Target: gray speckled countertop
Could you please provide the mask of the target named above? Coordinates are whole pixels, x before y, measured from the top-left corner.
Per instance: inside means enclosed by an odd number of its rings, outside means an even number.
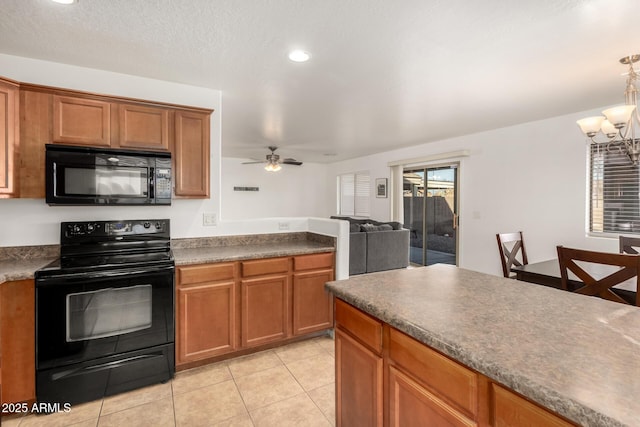
[[[35,259],[0,260],[0,284],[9,281],[13,281],[29,279],[33,279],[35,271],[45,266],[54,260],[51,258],[33,258]]]
[[[640,308],[444,265],[435,265],[430,267],[390,271],[356,276],[347,280],[330,282],[326,285],[336,296],[479,372],[584,426],[640,426]]]
[[[240,260],[284,256],[289,256],[336,251],[332,241],[320,238],[319,241],[305,240],[306,234],[302,232],[295,235],[280,235],[234,236],[223,238],[184,239],[176,242],[172,250],[176,265],[182,265]],[[31,247],[0,248],[0,284],[9,281],[28,279],[34,278],[34,272],[45,266],[58,257],[57,246],[35,246]],[[197,247],[184,247],[193,244]]]
[[[299,255],[335,251],[334,247],[327,244],[309,241],[286,241],[262,244],[220,246],[185,248],[174,248],[173,251],[176,265],[182,265],[206,263],[243,260],[273,257]]]

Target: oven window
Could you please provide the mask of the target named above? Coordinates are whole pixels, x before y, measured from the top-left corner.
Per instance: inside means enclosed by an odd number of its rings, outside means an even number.
[[[147,168],[125,167],[103,167],[97,166],[94,168],[86,168],[66,167],[64,170],[64,192],[66,196],[79,195],[112,196],[147,197]]]
[[[107,337],[129,333],[151,327],[152,309],[152,284],[147,284],[121,288],[112,288],[88,292],[73,293],[66,296],[66,341],[71,342]]]

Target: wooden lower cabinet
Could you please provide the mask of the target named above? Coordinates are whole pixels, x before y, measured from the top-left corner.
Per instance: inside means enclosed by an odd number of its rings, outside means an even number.
[[[302,255],[293,257],[292,310],[292,335],[301,335],[333,327],[333,295],[325,289],[324,283],[334,280],[334,264],[335,258],[333,253],[321,253],[317,254]]]
[[[358,342],[338,327],[335,331],[336,385],[336,414],[337,426],[383,426],[383,358]]]
[[[324,283],[334,279],[334,252],[329,253],[183,266],[177,266],[176,279],[176,365],[194,366],[194,362],[200,362],[239,352],[245,353],[258,350],[262,346],[273,346],[282,341],[328,329],[333,327],[333,299],[324,289]]]
[[[228,352],[236,349],[235,324],[235,282],[223,282],[183,288],[178,290],[179,309],[181,313],[179,351],[179,362],[185,362],[214,356]]]
[[[35,400],[35,288],[34,279],[8,282],[0,284],[0,334],[2,403],[30,402]]]
[[[284,274],[258,278],[250,279],[241,281],[242,307],[242,344],[245,348],[282,340],[289,336],[289,284],[289,276]]]
[[[461,364],[341,300],[336,300],[336,420],[338,426],[365,425],[387,425],[395,427],[416,426],[452,426],[469,427],[473,426],[510,427],[567,427],[576,425]]]
[[[234,351],[238,348],[237,319],[237,266],[233,263],[223,263],[218,264],[178,267],[177,278],[176,354],[177,364],[185,363],[200,360]]]
[[[513,426],[528,427],[537,427],[541,426],[556,427],[567,427],[575,425],[562,419],[506,389],[492,382],[491,387],[491,395],[493,419],[492,426],[497,427],[509,427]]]
[[[415,426],[425,425],[425,420],[428,420],[428,425],[441,426],[469,427],[478,425],[473,421],[468,419],[440,398],[421,385],[412,378],[393,367],[389,367],[389,412],[390,426],[396,427]]]

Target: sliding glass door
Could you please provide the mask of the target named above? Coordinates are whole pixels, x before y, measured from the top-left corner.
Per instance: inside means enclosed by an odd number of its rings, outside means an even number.
[[[410,168],[404,169],[403,178],[404,226],[410,230],[410,260],[412,264],[424,266],[439,263],[457,265],[458,196],[458,178],[459,166],[458,163],[434,167]]]

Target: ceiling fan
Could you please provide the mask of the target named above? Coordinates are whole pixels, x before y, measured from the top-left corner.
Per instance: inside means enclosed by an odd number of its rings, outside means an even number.
[[[303,164],[303,163],[292,158],[286,158],[280,161],[280,156],[274,153],[278,147],[274,146],[269,146],[268,149],[272,152],[266,155],[266,160],[260,161],[243,162],[242,164],[249,164],[266,163],[265,170],[275,172],[281,170],[281,164],[292,165],[299,166]]]

